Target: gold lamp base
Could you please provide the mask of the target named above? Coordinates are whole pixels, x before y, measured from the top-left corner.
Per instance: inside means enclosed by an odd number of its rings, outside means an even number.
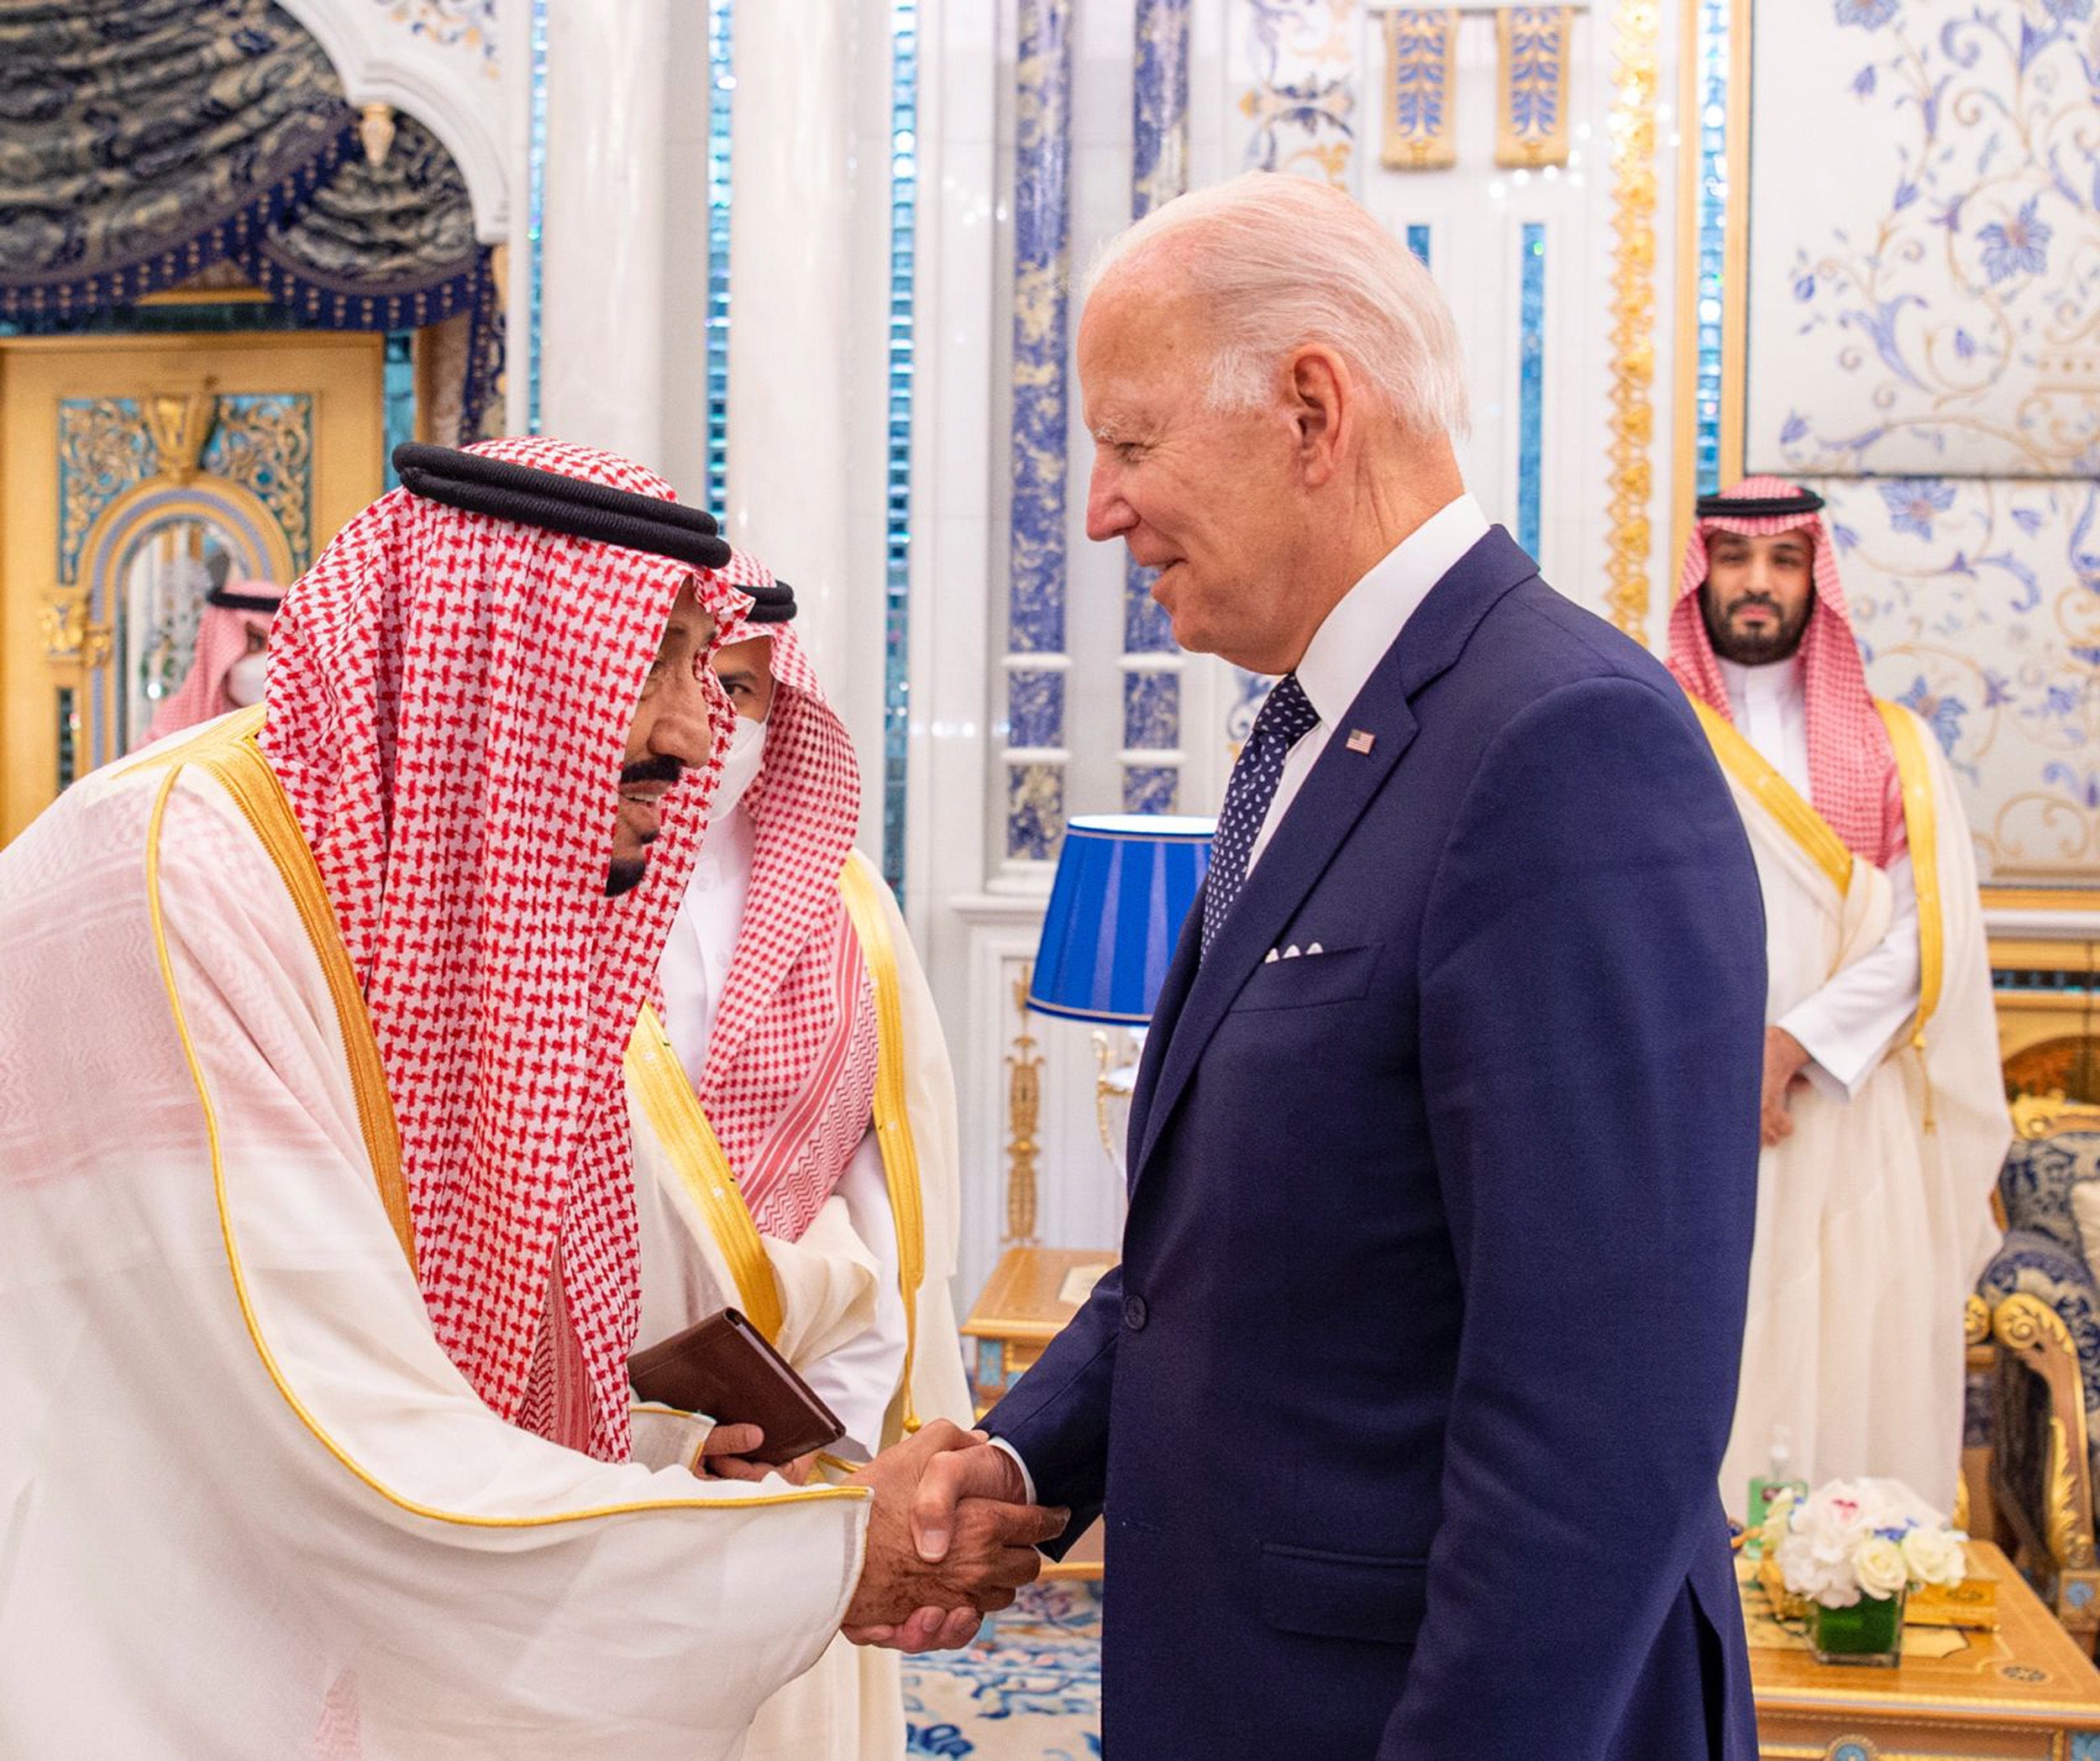
[[[1105,1150],[1120,1177],[1127,1177],[1126,1143],[1131,1101],[1143,1041],[1142,1030],[1096,1030],[1091,1035],[1097,1066],[1096,1097],[1097,1126]]]

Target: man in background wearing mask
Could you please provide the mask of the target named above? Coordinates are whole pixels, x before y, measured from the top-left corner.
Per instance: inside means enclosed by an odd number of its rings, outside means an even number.
[[[843,1455],[873,1455],[936,1416],[969,1424],[970,1406],[947,1282],[954,1268],[958,1203],[953,1077],[932,1003],[888,887],[851,846],[858,820],[859,781],[851,742],[786,623],[727,629],[713,663],[738,716],[709,826],[665,946],[659,972],[662,1017],[645,1012],[627,1055],[642,1253],[640,1350],[731,1305],[754,1321],[847,1427]],[[902,1752],[906,1735],[895,1654],[839,1643],[760,1711],[747,1761],[885,1761]],[[702,1470],[753,1481],[772,1471],[759,1463],[716,1457]],[[807,1456],[781,1470],[797,1484],[827,1470]],[[943,1636],[959,1643],[975,1624],[965,1612]]]
[[[1764,905],[1769,979],[1758,1198],[1740,1394],[1720,1486],[1726,1508],[1744,1513],[1748,1483],[1785,1444],[1792,1472],[1811,1481],[1866,1475],[1899,1477],[1943,1512],[1955,1502],[1963,1402],[1962,1302],[1995,1241],[1987,1196],[2010,1132],[1998,1073],[1994,1011],[1971,846],[1951,771],[1934,736],[1908,709],[1871,697],[1818,495],[1775,478],[1755,477],[1699,501],[1670,625],[1669,666],[1697,707],[1751,836]]]
[[[157,706],[147,732],[150,742],[263,700],[268,637],[271,622],[282,598],[284,590],[265,581],[235,581],[211,590],[202,600],[190,667],[181,685]]]

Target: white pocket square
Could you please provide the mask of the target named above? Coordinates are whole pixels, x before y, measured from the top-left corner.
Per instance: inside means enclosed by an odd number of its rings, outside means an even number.
[[[1264,963],[1273,962],[1280,958],[1289,959],[1323,954],[1325,951],[1320,942],[1314,941],[1301,947],[1294,943],[1281,948],[1273,946],[1264,956]]]

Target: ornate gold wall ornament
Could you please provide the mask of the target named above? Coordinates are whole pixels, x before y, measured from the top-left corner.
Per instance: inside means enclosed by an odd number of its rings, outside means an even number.
[[[1616,626],[1645,644],[1649,612],[1653,408],[1656,177],[1656,170],[1658,9],[1656,0],[1622,0],[1614,13],[1615,93],[1608,125],[1613,176],[1612,373],[1609,488],[1608,610]]]
[[[218,400],[207,389],[164,390],[150,390],[141,401],[144,420],[156,450],[160,474],[179,485],[187,484],[198,472],[202,456],[217,417]]]
[[[106,663],[111,652],[112,632],[109,624],[90,621],[89,592],[84,588],[60,588],[48,594],[39,615],[45,654],[60,685],[83,685],[90,671]]]
[[[1388,168],[1407,170],[1446,168],[1456,164],[1454,66],[1459,16],[1456,8],[1402,8],[1384,13],[1383,24],[1386,57],[1381,162]]]
[[[264,506],[284,534],[290,550],[289,574],[271,578],[288,582],[311,563],[314,541],[310,501],[315,414],[313,400],[304,393],[249,396],[224,400],[212,451],[216,476],[249,491]]]
[[[1033,967],[1024,967],[1011,991],[1021,1024],[1005,1061],[1009,1077],[1007,1219],[1005,1245],[1033,1245],[1037,1239],[1037,1170],[1042,1059],[1032,1032],[1027,1000]]]
[[[1566,94],[1573,8],[1561,7],[1509,7],[1495,12],[1499,63],[1496,163],[1505,167],[1533,168],[1567,164],[1569,140]]]
[[[154,450],[137,402],[131,398],[70,398],[60,401],[58,436],[60,526],[57,569],[61,584],[76,579],[79,553],[102,509],[113,499],[154,473]]]
[[[375,102],[360,107],[358,132],[367,164],[375,170],[383,165],[388,156],[396,133],[395,113],[391,105]]]

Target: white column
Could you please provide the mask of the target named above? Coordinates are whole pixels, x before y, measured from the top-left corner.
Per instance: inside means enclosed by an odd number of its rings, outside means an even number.
[[[614,450],[657,469],[664,469],[663,411],[673,390],[661,316],[666,276],[666,183],[675,166],[667,147],[672,0],[563,0],[548,6],[545,206],[542,254],[541,431],[547,436]],[[704,90],[705,65],[688,70],[694,90]],[[679,485],[689,497],[698,485]]]
[[[726,534],[792,584],[797,598],[796,630],[822,681],[853,733],[879,836],[882,684],[879,646],[856,639],[859,630],[880,628],[879,553],[853,571],[849,518],[849,303],[854,280],[853,8],[832,0],[747,0],[734,10]],[[886,189],[887,160],[859,169],[870,202]],[[873,601],[856,608],[848,588],[857,580]],[[869,52],[886,55],[887,43],[874,41]]]

